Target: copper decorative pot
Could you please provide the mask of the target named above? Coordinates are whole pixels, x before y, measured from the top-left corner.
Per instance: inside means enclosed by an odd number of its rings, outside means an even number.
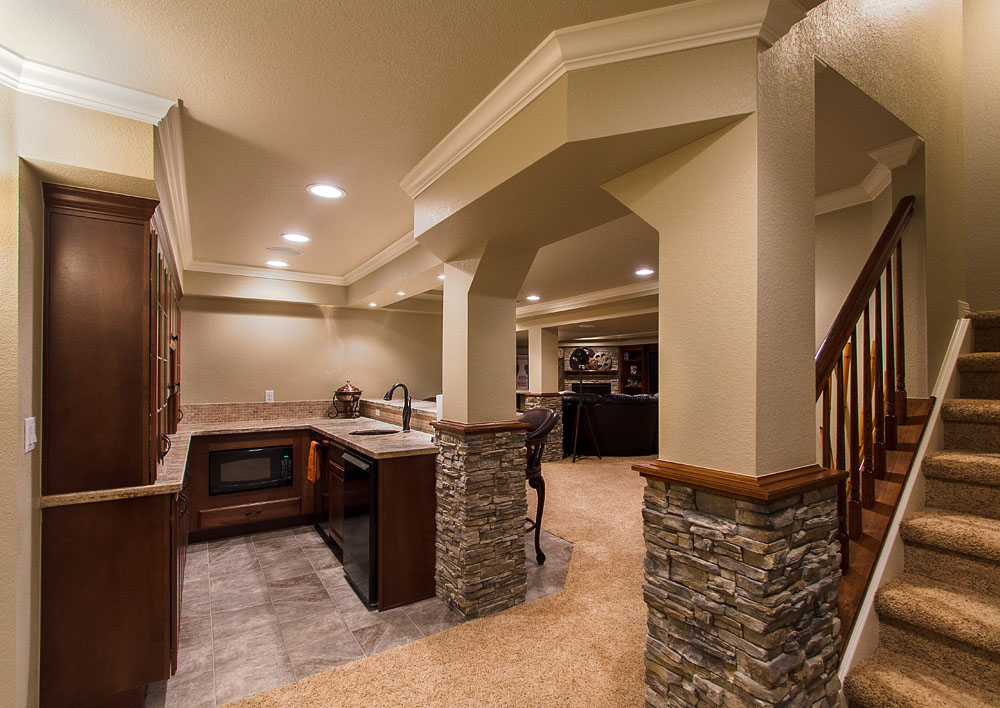
[[[328,417],[334,418],[342,416],[352,418],[357,418],[360,414],[360,402],[362,395],[362,390],[353,386],[348,380],[347,383],[336,391],[334,395],[331,408],[328,412]]]

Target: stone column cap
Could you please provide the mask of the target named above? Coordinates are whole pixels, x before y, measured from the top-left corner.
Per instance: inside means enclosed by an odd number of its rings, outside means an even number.
[[[490,422],[468,423],[445,420],[440,420],[430,423],[435,430],[442,430],[463,435],[469,435],[495,433],[519,430],[527,430],[531,425],[517,420]]]
[[[632,469],[644,476],[706,492],[766,505],[782,499],[836,484],[847,478],[848,471],[827,469],[815,464],[758,476],[746,475],[661,460],[633,465]]]

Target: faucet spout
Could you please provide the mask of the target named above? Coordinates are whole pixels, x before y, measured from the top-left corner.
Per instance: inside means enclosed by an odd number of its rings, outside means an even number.
[[[410,420],[412,412],[412,400],[405,385],[400,382],[396,382],[383,397],[386,401],[391,400],[396,389],[402,387],[404,395],[404,404],[402,418],[402,429],[404,433],[410,431]]]

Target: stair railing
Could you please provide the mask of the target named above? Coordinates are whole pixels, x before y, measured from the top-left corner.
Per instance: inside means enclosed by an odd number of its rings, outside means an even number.
[[[850,540],[858,540],[862,534],[862,510],[875,505],[875,480],[886,478],[886,450],[896,450],[898,425],[907,423],[907,399],[905,377],[902,256],[901,238],[913,214],[915,197],[907,196],[900,200],[815,356],[817,401],[822,399],[822,466],[850,472],[848,477],[838,487],[838,537],[841,547],[841,568],[846,574],[850,564]],[[874,342],[872,338],[872,309],[874,313]],[[830,410],[834,404],[836,413],[835,422]],[[887,385],[895,391],[884,392]]]

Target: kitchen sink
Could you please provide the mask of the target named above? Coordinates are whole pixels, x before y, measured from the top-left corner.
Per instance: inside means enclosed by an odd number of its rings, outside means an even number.
[[[396,430],[382,429],[363,429],[361,430],[353,431],[348,434],[353,435],[381,435],[396,434],[400,432]]]

